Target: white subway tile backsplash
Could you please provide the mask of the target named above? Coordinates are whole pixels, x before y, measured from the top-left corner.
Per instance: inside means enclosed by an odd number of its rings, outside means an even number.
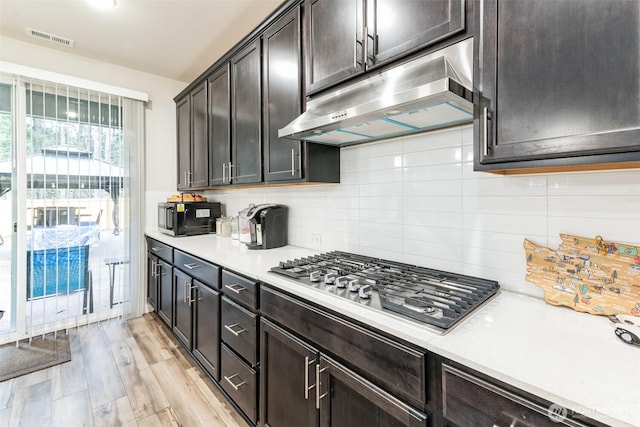
[[[461,197],[463,191],[460,180],[444,180],[442,181],[410,181],[404,183],[404,194],[407,196],[456,196]]]
[[[436,211],[404,211],[404,225],[418,225],[434,227],[438,227],[456,229],[462,229],[463,223],[463,218],[462,213],[458,212]]]
[[[479,213],[491,213],[517,215],[538,215],[543,216],[547,214],[547,198],[540,196],[488,196],[484,197],[468,195],[465,195],[462,202],[464,212]]]
[[[545,216],[538,216],[498,214],[473,213],[465,212],[463,215],[463,228],[466,230],[476,230],[488,232],[521,234],[525,237],[527,234],[542,235],[546,234],[547,224]]]
[[[501,176],[492,175],[493,179],[467,179],[463,180],[463,190],[465,195],[486,197],[485,196],[547,196],[547,178],[545,175],[539,176]]]
[[[559,233],[587,236],[601,235],[606,239],[640,245],[640,169],[627,170],[506,176],[473,171],[473,126],[460,127],[386,141],[341,148],[341,184],[240,189],[207,192],[209,198],[223,202],[228,215],[233,215],[251,203],[275,202],[289,205],[289,240],[291,244],[322,250],[344,250],[427,267],[498,280],[503,288],[540,298],[542,294],[539,288],[525,281],[526,263],[523,242],[525,238],[555,250],[560,242]],[[155,229],[155,204],[167,194],[147,193],[147,229]],[[320,235],[321,244],[317,245],[311,235]]]
[[[432,149],[424,151],[420,151],[404,154],[403,159],[403,165],[406,167],[412,167],[428,165],[451,164],[457,164],[462,162],[461,146],[456,147],[449,147],[437,149]]]
[[[603,171],[587,173],[586,172],[549,175],[549,196],[565,195],[574,196],[578,195],[583,196],[599,196],[624,195],[640,197],[640,170],[636,169],[621,171]]]
[[[448,147],[457,147],[461,145],[463,134],[462,127],[456,127],[408,137],[405,137],[403,147],[403,151],[406,153],[429,150]]]
[[[435,196],[406,196],[403,198],[404,202],[404,209],[408,211],[429,212],[443,212],[447,213],[452,212],[462,212],[463,201],[459,194],[455,195]]]

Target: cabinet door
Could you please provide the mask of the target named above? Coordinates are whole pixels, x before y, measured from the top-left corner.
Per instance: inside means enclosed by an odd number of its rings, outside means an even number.
[[[261,340],[260,406],[260,418],[264,426],[274,427],[291,426],[317,426],[319,421],[318,412],[315,406],[315,367],[318,361],[318,352],[312,347],[262,317],[260,328]]]
[[[367,33],[368,66],[379,65],[395,58],[439,41],[465,29],[465,0],[431,0],[427,1],[405,0],[368,0],[367,7]]]
[[[550,416],[549,405],[542,406],[516,395],[493,384],[487,382],[470,374],[443,364],[442,369],[443,414],[449,426],[511,426],[515,425],[547,427],[567,425],[576,426],[582,426],[586,424],[562,417],[554,418]],[[582,417],[585,421],[589,421],[586,417]]]
[[[307,94],[311,93],[360,73],[364,72],[363,49],[363,34],[364,0],[305,0],[305,7],[306,20],[305,39],[307,68],[306,79],[306,90]]]
[[[190,188],[202,188],[208,186],[208,161],[209,157],[208,148],[208,128],[207,105],[207,82],[205,81],[197,88],[191,92],[191,101],[192,105],[191,110],[192,135],[191,154],[191,173],[189,176]]]
[[[174,306],[174,321],[172,325],[173,330],[177,337],[191,350],[192,316],[191,304],[192,294],[192,278],[178,269],[174,269],[174,285],[175,289],[174,293],[175,297]]]
[[[231,147],[230,131],[231,125],[230,108],[231,110],[229,65],[227,64],[214,73],[208,80],[209,84],[209,148],[210,152],[209,165],[209,186],[226,185],[230,183],[229,165],[231,161],[230,147]]]
[[[218,382],[220,378],[220,366],[219,362],[220,354],[220,293],[197,281],[194,281],[195,288],[194,297],[195,304],[193,309],[194,313],[193,348],[193,354],[198,359],[213,378]]]
[[[549,1],[545,0],[511,1],[485,0],[476,10],[478,19],[475,28],[482,31],[474,38],[476,94],[474,130],[475,138],[475,170],[510,169],[526,167],[558,166],[640,160],[640,64],[637,53],[640,49],[640,1],[609,2],[597,0],[571,1]]]
[[[152,306],[154,310],[157,310],[158,281],[157,276],[159,268],[157,266],[158,261],[158,257],[148,252],[147,255],[147,302]]]
[[[173,274],[171,265],[161,260],[158,260],[158,270],[157,274],[158,286],[158,314],[163,321],[169,326],[172,327],[173,317]]]
[[[282,138],[278,138],[278,130],[285,126],[301,113],[302,91],[302,84],[300,22],[300,8],[296,8],[270,27],[263,35],[263,42],[264,54],[263,58],[264,120],[264,157],[265,181],[275,181],[298,180],[302,178],[301,163],[301,141]]]
[[[258,40],[234,56],[231,62],[232,92],[232,156],[231,175],[233,183],[256,183],[262,181],[261,172],[261,119],[262,115],[261,100],[261,63],[260,40]]]
[[[178,190],[184,190],[189,188],[189,180],[188,175],[191,171],[191,161],[190,157],[191,149],[191,127],[190,112],[191,104],[189,94],[179,101],[176,106],[177,110],[177,169],[178,167],[177,186]]]
[[[320,422],[322,427],[350,427],[355,425],[387,427],[396,426],[427,426],[427,417],[379,388],[338,363],[321,354],[320,363],[317,367],[316,397],[320,408]]]

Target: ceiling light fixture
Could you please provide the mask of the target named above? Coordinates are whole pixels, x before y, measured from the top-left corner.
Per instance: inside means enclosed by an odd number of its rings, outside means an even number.
[[[117,0],[89,0],[90,3],[94,6],[101,9],[110,9],[115,7],[117,3]]]

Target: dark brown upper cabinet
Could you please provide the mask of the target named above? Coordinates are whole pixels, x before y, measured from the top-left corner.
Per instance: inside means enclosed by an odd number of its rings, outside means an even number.
[[[301,149],[301,142],[296,140],[278,138],[278,130],[286,125],[302,113],[302,59],[300,25],[300,8],[297,7],[269,27],[263,36],[263,78],[264,100],[263,110],[264,114],[264,163],[265,181],[297,180],[302,178]]]
[[[524,172],[537,170],[586,169],[640,165],[640,62],[637,55],[640,50],[640,2],[636,1],[604,2],[599,0],[565,1],[532,0],[521,1],[484,0],[476,3],[476,35],[474,39],[474,109],[474,169],[501,172]]]
[[[339,147],[323,145],[278,137],[278,131],[301,114],[303,101],[303,60],[301,46],[301,7],[296,7],[269,27],[263,35],[263,121],[264,125],[263,150],[264,182],[281,182],[292,181],[339,182],[340,174]]]
[[[427,1],[405,0],[305,0],[306,27],[305,42],[305,50],[307,62],[306,85],[307,94],[313,93],[411,53],[462,32],[466,29],[465,0],[431,0]]]
[[[231,148],[231,163],[229,167],[229,173],[233,184],[249,183],[258,183],[262,181],[262,125],[261,68],[261,41],[257,39],[231,58],[231,115],[232,119]]]
[[[178,190],[185,190],[203,188],[208,186],[208,134],[207,103],[207,86],[205,82],[195,88],[181,100],[177,102],[177,126]]]
[[[231,111],[230,80],[229,63],[222,66],[208,78],[209,92],[209,186],[214,186],[227,185],[231,183],[230,173],[231,155]]]

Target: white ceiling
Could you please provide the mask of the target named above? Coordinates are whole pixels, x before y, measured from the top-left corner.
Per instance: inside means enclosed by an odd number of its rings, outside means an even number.
[[[89,4],[88,0],[0,0],[0,35],[107,62],[188,83],[192,81],[268,16],[284,0],[117,0],[117,6],[110,10],[100,10]],[[27,35],[25,27],[31,28],[74,40],[75,47],[63,46]]]

